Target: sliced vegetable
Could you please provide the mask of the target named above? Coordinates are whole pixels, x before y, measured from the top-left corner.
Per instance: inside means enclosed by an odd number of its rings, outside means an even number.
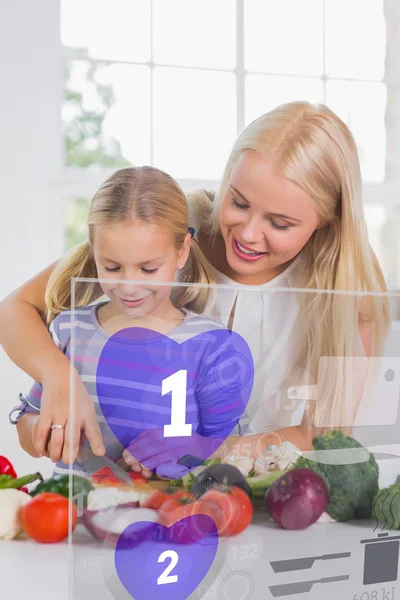
[[[82,503],[83,508],[87,506],[87,499],[89,492],[94,489],[89,480],[76,475],[72,475],[72,490],[70,494],[70,475],[56,475],[49,479],[45,480],[38,484],[34,490],[30,492],[31,496],[33,497],[46,492],[60,494],[65,497],[73,499],[75,503],[83,502]]]
[[[120,485],[120,479],[113,473],[109,467],[103,467],[103,468],[94,473],[91,478],[93,483],[101,485]],[[136,472],[131,470],[126,472],[131,478],[135,482],[146,482],[147,484],[148,479],[140,472]]]
[[[199,497],[206,492],[209,488],[216,487],[220,487],[222,484],[241,488],[252,500],[252,491],[247,481],[239,469],[229,464],[215,464],[202,471],[193,484],[191,488],[191,491],[194,496]]]
[[[22,491],[15,489],[9,488],[0,490],[0,539],[7,540],[11,540],[17,537],[22,531],[22,527],[20,519],[20,511],[22,507],[31,502],[31,497]]]
[[[89,492],[87,500],[87,510],[93,510],[112,509],[119,505],[124,505],[128,504],[132,506],[139,506],[144,504],[147,500],[149,496],[149,493],[139,491],[135,489],[123,489],[119,486],[117,487],[103,486]]]
[[[64,540],[68,535],[69,509],[69,500],[62,495],[55,493],[40,493],[21,509],[20,517],[23,529],[28,536],[40,543],[54,543]],[[75,529],[77,521],[77,509],[74,503],[72,503],[72,530]]]
[[[323,479],[313,471],[306,469],[296,468],[289,471],[272,484],[266,495],[266,506],[272,518],[284,529],[302,529],[307,527],[316,521],[322,514],[325,510],[328,504],[329,498],[327,485]]]
[[[146,540],[156,528],[159,518],[157,511],[145,508],[136,507],[130,504],[126,504],[111,508],[91,511],[86,509],[83,513],[83,522],[88,531],[96,538],[107,543],[114,544],[117,542],[120,547],[131,547]],[[141,523],[132,530],[124,531],[135,523]]]

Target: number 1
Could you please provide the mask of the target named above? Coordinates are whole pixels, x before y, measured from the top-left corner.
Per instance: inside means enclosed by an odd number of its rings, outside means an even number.
[[[162,394],[163,396],[171,392],[172,394],[171,407],[171,423],[164,426],[164,437],[189,437],[192,433],[192,424],[188,424],[185,422],[186,416],[186,404],[187,374],[187,370],[180,370],[162,381]]]

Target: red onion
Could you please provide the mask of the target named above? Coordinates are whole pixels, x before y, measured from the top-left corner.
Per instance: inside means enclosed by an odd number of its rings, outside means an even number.
[[[269,489],[266,495],[266,506],[272,518],[284,529],[304,529],[316,521],[326,509],[329,499],[328,489],[324,480],[317,474],[313,471],[305,468],[294,468],[274,482]]]

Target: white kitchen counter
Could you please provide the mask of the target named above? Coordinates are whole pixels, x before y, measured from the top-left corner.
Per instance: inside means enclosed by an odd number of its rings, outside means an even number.
[[[369,554],[378,548],[373,555],[373,563],[369,563],[370,576],[379,578],[379,555],[386,564],[390,558],[386,557],[384,550],[390,546],[394,553],[398,540],[379,539],[383,524],[374,531],[377,522],[372,521],[326,524],[316,524],[303,531],[284,531],[267,521],[264,512],[257,512],[253,523],[245,532],[221,543],[214,564],[218,564],[219,574],[214,585],[204,597],[205,589],[197,589],[190,598],[199,599],[203,597],[215,600],[268,600],[274,598],[268,586],[284,583],[313,580],[340,575],[349,575],[349,580],[314,585],[309,593],[295,594],[282,597],[297,600],[338,600],[400,600],[400,584],[390,581],[363,586],[364,559],[367,546]],[[74,535],[74,542],[70,556],[74,569],[73,573],[74,591],[72,597],[68,593],[68,543],[50,544],[38,544],[27,539],[0,543],[1,599],[8,600],[127,600],[132,597],[123,590],[113,596],[105,585],[103,575],[113,564],[113,549],[105,548],[79,525]],[[332,560],[317,560],[310,569],[285,573],[275,573],[269,563],[273,560],[283,560],[351,551],[351,557]],[[400,470],[400,459],[379,461],[381,472],[380,483],[382,487],[393,482]],[[400,532],[386,530],[388,538],[400,536]],[[379,541],[368,544],[360,541],[370,539]],[[371,564],[375,565],[371,576]]]

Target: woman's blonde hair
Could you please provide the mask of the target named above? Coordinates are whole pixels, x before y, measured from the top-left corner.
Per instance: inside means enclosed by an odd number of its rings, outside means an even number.
[[[163,171],[147,166],[121,169],[112,174],[102,185],[92,199],[88,219],[89,238],[59,262],[50,279],[46,291],[47,321],[48,325],[57,314],[71,308],[71,278],[98,278],[92,249],[95,234],[97,227],[124,224],[137,220],[160,227],[173,235],[176,249],[180,250],[188,233],[188,207],[185,194],[174,179]],[[199,313],[203,312],[209,299],[209,288],[182,287],[178,291],[178,296],[175,302],[181,307],[186,306]],[[196,240],[192,239],[190,253],[193,269],[192,283],[209,284],[214,282],[210,267]],[[75,300],[76,307],[86,306],[94,299],[96,283],[84,283],[76,285]]]
[[[219,208],[234,167],[242,153],[252,149],[265,159],[274,160],[285,177],[295,183],[314,199],[322,226],[315,231],[302,251],[305,259],[305,267],[299,271],[296,287],[311,290],[353,291],[360,294],[300,293],[300,318],[302,325],[306,324],[306,345],[303,358],[306,373],[303,383],[315,383],[325,396],[317,398],[319,415],[323,423],[349,423],[352,419],[354,386],[348,383],[352,378],[350,357],[364,356],[356,322],[373,328],[371,356],[378,355],[386,332],[389,318],[388,304],[385,296],[368,296],[367,292],[386,292],[385,281],[377,259],[369,244],[362,200],[362,181],[356,144],[349,129],[337,115],[324,105],[313,105],[307,102],[294,102],[280,106],[251,123],[238,138],[228,160],[219,191],[214,197],[212,193],[201,191],[192,193],[192,201],[199,207],[203,226],[215,236],[219,235]],[[315,417],[315,405],[307,412],[306,421],[309,428]],[[335,361],[328,361],[329,367],[323,370],[319,362],[320,357],[335,357]]]

